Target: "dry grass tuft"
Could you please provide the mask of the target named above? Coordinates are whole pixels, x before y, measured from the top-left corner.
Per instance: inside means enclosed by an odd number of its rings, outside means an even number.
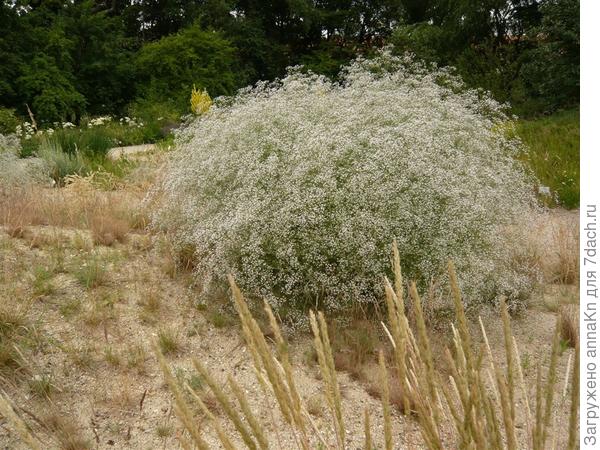
[[[579,277],[579,240],[578,227],[561,223],[554,231],[553,239],[555,244],[556,260],[552,273],[555,282],[566,284],[577,284]]]
[[[89,226],[94,244],[99,245],[111,246],[116,242],[124,242],[126,238],[127,234],[130,230],[130,225],[126,220],[116,217],[104,214],[100,212],[92,215],[89,219]]]
[[[18,374],[26,367],[26,363],[23,359],[20,349],[21,342],[26,336],[29,324],[21,307],[13,308],[2,302],[0,305],[0,376],[5,377],[11,377]]]
[[[61,449],[66,450],[85,450],[92,449],[94,445],[82,435],[80,429],[73,417],[67,417],[66,415],[59,412],[53,411],[44,417],[42,421],[45,427],[51,431],[60,444]]]
[[[178,338],[177,334],[172,329],[165,328],[158,331],[158,342],[160,349],[163,354],[170,354],[177,353],[181,349],[181,345]]]
[[[560,327],[560,335],[561,339],[568,347],[575,348],[575,347],[579,341],[579,314],[576,306],[572,305],[564,305],[560,307],[558,315]]]
[[[24,189],[15,189],[4,191],[0,197],[0,225],[4,225],[7,232],[11,237],[22,237],[27,234],[27,227],[39,225],[48,225],[81,229],[90,229],[95,242],[102,245],[112,245],[115,241],[123,242],[131,227],[131,216],[136,214],[131,211],[138,208],[141,201],[140,197],[125,191],[102,191],[90,187],[82,190],[71,185],[65,188],[58,189],[35,187]],[[142,226],[134,220],[133,224],[137,227]]]
[[[366,320],[356,320],[345,326],[339,326],[334,323],[330,325],[334,358],[335,370],[348,372],[352,378],[360,380],[362,375],[364,365],[374,359],[379,342],[379,336],[374,322]]]
[[[415,412],[415,406],[410,396],[405,394],[396,373],[388,371],[387,376],[389,380],[389,402],[395,409],[403,414],[410,414]],[[363,367],[360,380],[365,383],[365,389],[368,394],[377,399],[381,399],[383,394],[382,389],[380,368],[374,364],[368,364]]]
[[[313,416],[318,417],[322,417],[324,413],[324,409],[323,405],[325,400],[322,394],[314,394],[307,399],[307,405],[306,403],[307,412]]]
[[[23,421],[15,412],[13,408],[4,395],[0,395],[0,412],[5,420],[12,425],[24,443],[34,450],[41,450],[42,448],[40,442],[36,439]]]

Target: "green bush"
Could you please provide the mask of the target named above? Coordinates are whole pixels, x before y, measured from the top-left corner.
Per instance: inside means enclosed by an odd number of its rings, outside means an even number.
[[[541,183],[550,188],[551,192],[556,194],[557,198],[545,196],[541,198],[551,206],[558,204],[570,209],[579,207],[579,157],[580,151],[579,110],[573,110],[560,112],[548,117],[519,121],[517,131],[520,137],[529,148],[529,152],[524,158],[533,170]]]
[[[78,92],[68,74],[58,68],[53,58],[47,55],[35,56],[30,65],[24,67],[23,75],[17,80],[19,88],[25,98],[33,99],[30,106],[38,121],[48,123],[56,121],[72,120],[82,112],[86,103],[85,99],[82,94]]]
[[[567,108],[576,106],[579,102],[580,33],[579,24],[579,0],[546,0],[541,3],[540,10],[543,15],[541,26],[533,32],[539,37],[539,43],[536,48],[526,54],[526,59],[520,74],[525,80],[531,96],[537,99],[543,107],[542,111],[553,111],[559,108]]]
[[[154,142],[167,137],[171,134],[172,129],[180,125],[182,115],[189,113],[189,103],[186,102],[185,106],[179,105],[173,100],[153,101],[142,99],[138,99],[129,106],[128,110],[131,117],[135,117],[141,119],[144,124],[143,130],[145,142]]]
[[[172,99],[179,109],[189,109],[189,95],[194,84],[198,87],[207,90],[212,97],[233,93],[236,85],[235,64],[235,51],[231,44],[217,32],[203,31],[195,25],[178,33],[144,45],[138,54],[136,62],[141,97],[152,101],[163,102]]]
[[[6,108],[0,106],[0,134],[6,135],[14,133],[17,126],[20,122],[15,114],[15,110]]]

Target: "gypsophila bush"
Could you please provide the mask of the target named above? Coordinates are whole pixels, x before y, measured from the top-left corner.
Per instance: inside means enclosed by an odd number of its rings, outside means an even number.
[[[304,307],[318,302],[319,308],[339,308],[354,302],[373,302],[380,298],[377,288],[389,265],[389,242],[396,238],[406,276],[423,284],[443,279],[444,267],[450,257],[456,261],[467,301],[492,300],[500,293],[515,299],[523,298],[531,287],[531,273],[511,262],[510,242],[504,233],[516,219],[532,211],[534,201],[530,181],[514,155],[523,151],[521,143],[505,130],[512,125],[502,106],[481,92],[469,90],[447,69],[425,67],[408,57],[393,57],[385,50],[375,60],[357,60],[345,70],[340,83],[292,69],[287,77],[273,84],[260,83],[229,99],[217,99],[210,111],[196,120],[178,135],[178,147],[160,189],[161,205],[154,224],[172,230],[177,246],[196,249],[196,273],[207,294],[222,282],[225,274],[232,273],[246,292],[267,298],[275,307]]]

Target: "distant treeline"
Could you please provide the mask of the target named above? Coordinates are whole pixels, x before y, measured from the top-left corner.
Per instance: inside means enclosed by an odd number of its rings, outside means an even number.
[[[383,45],[393,44],[396,52],[412,51],[420,58],[455,67],[470,85],[490,90],[498,100],[510,102],[518,115],[534,115],[572,106],[579,102],[579,0],[152,0],[0,0],[0,107],[15,109],[17,114],[25,116],[29,107],[39,122],[76,121],[84,115],[119,114],[138,109],[184,112],[187,108],[191,86],[207,90],[211,96],[231,94],[237,89],[260,80],[270,80],[283,75],[289,65],[302,65],[313,71],[335,77],[341,66],[359,54],[368,56]]]

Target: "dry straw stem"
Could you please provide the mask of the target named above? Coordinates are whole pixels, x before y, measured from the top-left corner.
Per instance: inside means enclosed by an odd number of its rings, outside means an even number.
[[[501,299],[500,303],[501,315],[503,324],[505,351],[506,351],[507,369],[506,368],[507,376],[507,388],[508,388],[511,423],[514,424],[516,415],[515,412],[515,396],[514,392],[515,382],[514,377],[515,367],[515,358],[516,360],[513,344],[513,337],[510,324],[510,320],[507,307],[504,299]]]
[[[379,356],[380,380],[382,388],[382,396],[381,394],[384,422],[384,432],[385,446],[386,450],[393,450],[393,444],[391,420],[390,395],[389,388],[389,383],[386,365],[385,364],[385,359],[382,351],[380,349]]]
[[[425,378],[431,401],[434,405],[438,403],[437,383],[433,359],[423,312],[421,300],[416,288],[416,284],[412,282],[410,292],[414,307],[417,326],[418,340],[421,355],[424,356],[424,363],[426,371],[426,378]],[[434,422],[439,424],[440,416],[440,411],[435,406],[432,410]]]
[[[200,407],[203,412],[208,418],[211,424],[215,430],[219,439],[223,445],[226,450],[235,450],[235,447],[221,426],[220,423],[212,413],[205,403],[186,382],[186,387],[188,391],[192,397]],[[257,448],[253,446],[248,448]]]
[[[294,379],[292,367],[289,358],[287,343],[284,340],[280,328],[269,304],[265,300],[264,307],[268,317],[271,329],[274,333],[279,359],[284,369],[287,388],[289,392],[292,404],[291,409],[295,422],[301,430],[304,444],[303,447],[307,447],[308,445],[306,426],[302,413],[302,406],[301,399],[296,387]]]
[[[311,420],[297,390],[289,357],[287,344],[284,340],[279,326],[269,306],[265,302],[265,308],[276,342],[276,350],[275,355],[268,344],[258,324],[250,312],[246,302],[232,277],[230,275],[230,284],[246,341],[253,359],[258,379],[265,392],[272,392],[276,398],[284,419],[292,426],[293,437],[300,448],[306,449],[310,447],[310,440],[307,428],[307,418],[315,435],[322,440],[319,431]],[[332,363],[331,346],[326,336],[329,352],[329,357]],[[339,416],[341,417],[341,408]]]
[[[258,420],[252,411],[247,398],[243,390],[230,375],[228,381],[233,393],[235,396],[249,425],[252,430],[261,450],[265,450],[269,447],[268,442],[263,430],[263,425]]]
[[[525,384],[520,355],[518,347],[516,340],[513,335],[512,340],[516,358],[516,365],[518,373],[519,378],[519,382],[521,390],[521,394],[524,400],[525,404],[526,419],[528,436],[528,445],[532,444],[530,441],[532,434],[532,417],[527,386]]]
[[[38,440],[34,438],[24,422],[16,413],[4,395],[0,393],[0,412],[5,419],[12,425],[24,443],[26,443],[32,450],[43,450]]]
[[[372,442],[371,431],[370,416],[368,408],[365,408],[364,415],[364,424],[365,442],[364,449],[367,450],[373,450],[373,446]]]
[[[220,405],[222,406],[227,416],[230,418],[236,429],[240,434],[244,442],[250,450],[257,450],[256,445],[251,435],[250,431],[243,422],[242,419],[231,402],[230,402],[225,393],[220,387],[216,380],[212,377],[208,371],[202,363],[196,359],[194,359],[193,364],[203,380],[204,380],[212,391]],[[201,406],[205,404],[200,398]]]
[[[194,415],[187,403],[178,385],[176,380],[171,372],[161,351],[158,342],[153,342],[153,348],[167,385],[175,399],[175,412],[190,435],[196,447],[202,450],[209,450],[209,446],[204,440],[201,435],[197,424],[194,419]]]
[[[242,323],[242,327],[246,342],[251,353],[259,380],[264,386],[264,374],[265,374],[273,391],[283,416],[286,421],[291,424],[293,419],[290,409],[290,402],[284,387],[284,384],[277,367],[273,360],[270,349],[258,324],[253,317],[243,297],[232,276],[230,274],[229,279],[236,307]]]
[[[341,412],[341,399],[332,353],[332,351],[327,332],[327,328],[323,314],[319,312],[318,322],[314,312],[310,310],[310,322],[314,337],[314,342],[319,364],[325,387],[325,396],[332,415],[338,448],[345,448],[345,430]]]
[[[577,421],[579,406],[579,376],[580,354],[580,348],[578,343],[575,348],[575,358],[573,366],[571,397],[569,425],[569,437],[567,447],[568,450],[572,450],[576,449],[578,445],[577,438]]]
[[[390,326],[393,334],[390,334],[384,324],[383,326],[387,333],[391,338],[392,344],[394,348],[394,353],[398,377],[400,383],[404,401],[403,410],[406,414],[410,412],[411,402],[409,395],[409,387],[406,378],[407,371],[406,364],[407,345],[409,330],[408,323],[405,313],[404,292],[402,272],[399,253],[396,240],[394,240],[392,246],[392,266],[394,274],[394,290],[386,277],[384,281],[387,307]]]
[[[560,317],[559,319],[554,333],[550,364],[548,371],[545,397],[543,429],[542,436],[542,444],[544,446],[547,438],[553,411],[554,387],[556,383],[557,373],[557,367],[560,345]]]

